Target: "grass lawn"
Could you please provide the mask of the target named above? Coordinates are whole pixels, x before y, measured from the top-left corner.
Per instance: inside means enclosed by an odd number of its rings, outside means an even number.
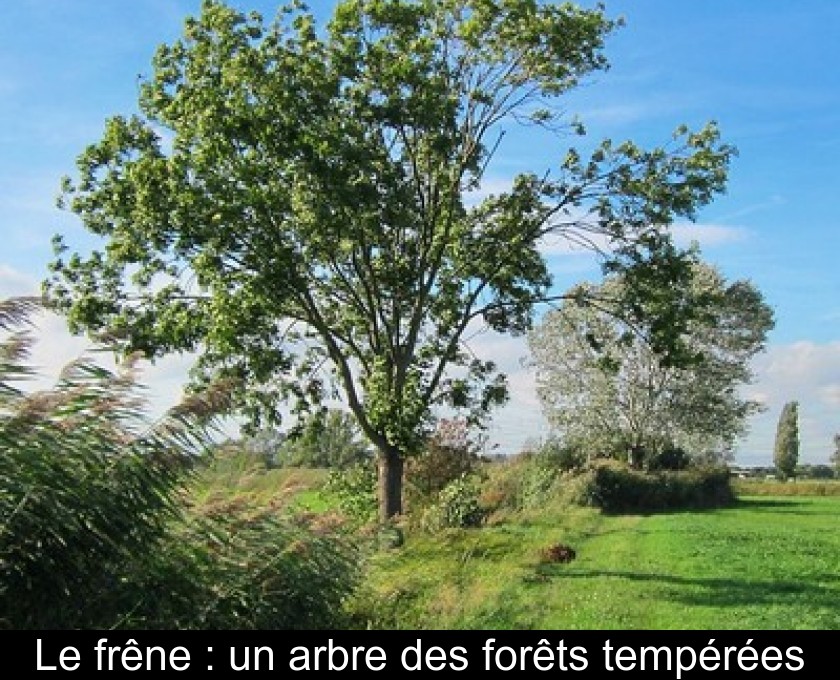
[[[840,628],[840,497],[745,497],[736,507],[722,510],[636,515],[605,516],[588,509],[549,508],[538,514],[516,516],[504,524],[472,530],[451,530],[435,536],[412,534],[403,548],[373,557],[367,595],[361,595],[359,609],[377,627],[539,629],[745,629]],[[560,541],[576,549],[578,558],[569,564],[545,563],[540,552]]]

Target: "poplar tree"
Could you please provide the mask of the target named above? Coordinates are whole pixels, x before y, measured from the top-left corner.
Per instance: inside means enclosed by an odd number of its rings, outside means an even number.
[[[781,412],[777,428],[774,451],[774,462],[779,478],[786,479],[794,476],[799,454],[798,402],[794,401],[785,404]]]

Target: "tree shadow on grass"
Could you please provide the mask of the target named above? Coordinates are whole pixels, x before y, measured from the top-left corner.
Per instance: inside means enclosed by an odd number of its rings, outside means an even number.
[[[752,498],[738,498],[735,502],[732,507],[747,509],[785,509],[793,507],[799,507],[808,505],[809,503],[801,499],[793,498],[787,499],[750,497]]]
[[[811,581],[743,579],[731,577],[721,578],[684,577],[670,574],[637,572],[621,570],[566,568],[545,564],[537,568],[544,579],[559,578],[583,579],[606,578],[624,579],[630,581],[653,582],[663,585],[667,599],[690,605],[722,607],[738,607],[750,605],[788,605],[794,607],[822,608],[838,611],[837,605],[840,600],[840,574],[830,573],[811,575]],[[836,616],[840,620],[840,610]]]
[[[789,499],[739,498],[731,507],[735,509],[753,511],[763,513],[781,513],[815,517],[824,516],[837,517],[839,512],[830,510],[816,509],[811,500]],[[836,506],[840,510],[840,501]]]
[[[769,498],[738,498],[726,504],[703,507],[637,508],[633,508],[610,510],[601,510],[605,516],[619,516],[637,515],[645,517],[672,514],[711,514],[734,510],[745,510],[768,513],[775,513],[794,514],[813,517],[822,516],[837,517],[837,513],[829,510],[813,509],[813,503],[807,500],[793,498],[789,499]]]

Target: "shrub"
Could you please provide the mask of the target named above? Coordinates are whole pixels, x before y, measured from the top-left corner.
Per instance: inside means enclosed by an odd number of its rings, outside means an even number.
[[[524,467],[520,485],[517,505],[519,509],[525,509],[538,508],[544,505],[556,492],[556,483],[559,478],[559,469],[546,466],[542,460],[535,459]]]
[[[691,458],[685,450],[679,447],[673,446],[669,446],[660,452],[652,455],[647,461],[647,469],[650,471],[663,471],[667,470],[674,471],[687,469],[690,466]]]
[[[360,463],[344,470],[334,470],[330,472],[323,492],[335,498],[340,511],[358,524],[364,524],[374,521],[378,511],[377,488],[377,472],[375,466],[371,463]]]
[[[545,466],[557,469],[564,472],[581,469],[585,465],[587,457],[582,448],[573,444],[563,442],[559,439],[555,437],[550,437],[546,442],[539,447],[536,455],[542,461]]]
[[[480,486],[478,480],[473,476],[464,475],[460,478],[451,482],[440,493],[436,501],[426,508],[422,518],[422,527],[432,531],[444,528],[466,528],[480,526],[486,514],[479,502]]]
[[[735,501],[729,480],[729,471],[725,468],[698,469],[683,471],[667,471],[648,473],[629,469],[625,465],[611,461],[598,464],[584,474],[570,488],[570,498],[580,504],[596,506],[608,512],[649,511],[689,508],[704,508],[725,506]]]
[[[409,505],[413,499],[415,503],[421,505],[444,489],[448,484],[476,470],[479,460],[476,452],[477,446],[470,441],[467,424],[459,420],[442,420],[436,432],[429,438],[423,451],[420,455],[407,459],[405,466],[405,476]]]
[[[560,470],[538,454],[523,453],[504,462],[491,464],[486,469],[487,477],[481,493],[481,504],[489,513],[501,510],[511,510],[515,511],[541,507],[553,496],[557,495],[561,478]]]

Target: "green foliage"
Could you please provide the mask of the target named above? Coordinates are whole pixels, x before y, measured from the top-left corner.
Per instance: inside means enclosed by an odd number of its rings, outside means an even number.
[[[785,479],[794,475],[798,461],[799,449],[798,402],[794,401],[785,404],[779,418],[774,448],[774,463],[780,478]]]
[[[797,465],[795,472],[795,477],[798,479],[833,479],[835,476],[835,470],[829,465]]]
[[[198,383],[222,376],[234,379],[234,405],[256,429],[279,420],[282,399],[292,400],[294,413],[306,414],[326,398],[341,392],[365,435],[382,455],[382,474],[421,450],[436,406],[463,408],[474,423],[507,398],[506,382],[493,362],[478,360],[462,349],[463,334],[478,321],[500,332],[521,333],[530,326],[534,305],[548,298],[552,280],[540,246],[548,238],[607,243],[606,270],[627,273],[626,309],[655,319],[650,326],[652,342],[661,352],[677,355],[687,313],[670,295],[685,283],[690,256],[673,246],[667,226],[679,217],[690,217],[724,188],[732,148],[721,143],[716,125],[692,133],[681,127],[668,147],[645,150],[632,143],[603,142],[588,159],[573,149],[558,148],[561,167],[517,176],[509,188],[474,205],[468,196],[483,185],[506,126],[525,119],[561,133],[559,98],[592,72],[606,67],[603,42],[615,25],[601,9],[521,0],[445,0],[438,2],[343,0],[323,29],[299,2],[280,11],[274,24],[207,0],[199,17],[187,19],[182,38],[157,50],[150,79],[140,84],[140,115],[111,117],[101,138],[79,155],[76,178],[63,181],[63,203],[106,245],[91,254],[72,253],[58,236],[46,293],[74,329],[105,336],[125,349],[155,356],[184,349],[201,352]],[[385,517],[401,511],[401,486],[395,472],[380,506]]]
[[[479,501],[481,489],[480,481],[476,476],[462,475],[461,477],[449,483],[438,495],[435,501],[424,510],[421,522],[423,528],[430,532],[446,528],[466,528],[480,526],[486,514]]]
[[[320,629],[341,627],[345,622],[343,604],[358,582],[360,576],[357,553],[336,536],[277,513],[271,507],[250,506],[235,499],[206,507],[169,532],[158,552],[158,557],[150,559],[136,585],[153,600],[152,607],[140,606],[132,610],[128,625],[155,628]],[[165,597],[154,599],[154,593],[165,593]]]
[[[245,450],[250,454],[257,456],[261,461],[263,466],[267,469],[278,467],[278,451],[282,445],[284,440],[284,435],[275,429],[265,428],[251,435],[243,442],[229,442],[233,446],[239,446]]]
[[[556,495],[558,483],[562,469],[556,465],[556,458],[550,454],[546,455],[542,449],[524,469],[518,492],[517,506],[521,509],[537,509],[544,505],[552,496]]]
[[[646,467],[650,471],[655,471],[670,470],[674,471],[687,469],[691,463],[691,458],[684,449],[678,447],[670,446],[648,458]]]
[[[583,467],[586,462],[586,454],[582,446],[564,442],[557,437],[549,437],[539,448],[536,454],[541,462],[548,467],[555,468],[562,472],[567,472],[577,470]]]
[[[368,461],[373,457],[367,445],[359,439],[359,429],[352,415],[343,411],[332,409],[309,417],[300,434],[286,438],[277,448],[275,456],[276,463],[282,466],[337,468],[342,469]]]
[[[505,462],[495,463],[485,468],[487,478],[483,485],[480,504],[489,511],[515,511],[537,509],[543,506],[550,499],[558,495],[558,486],[561,480],[560,470],[552,456],[527,453],[516,456]]]
[[[679,509],[724,507],[734,502],[734,495],[730,486],[728,468],[698,469],[687,471],[647,473],[630,469],[620,463],[604,461],[598,464],[582,476],[575,489],[573,500],[581,504],[594,506],[608,512],[641,512]]]
[[[324,492],[336,500],[337,505],[341,512],[359,524],[367,524],[375,519],[377,510],[376,481],[376,471],[372,463],[363,463],[341,470],[331,470],[324,487]]]
[[[120,621],[109,599],[121,582],[123,566],[146,558],[178,513],[174,498],[183,478],[206,441],[198,415],[207,409],[196,401],[177,410],[153,427],[142,421],[141,403],[128,365],[116,375],[82,360],[67,366],[54,390],[26,394],[12,383],[31,372],[25,363],[31,336],[13,330],[31,306],[17,299],[0,303],[0,330],[10,332],[0,345],[3,362],[0,378],[0,589],[0,609],[7,625],[15,627],[68,627],[89,625],[96,620],[111,626]]]
[[[130,364],[114,374],[83,360],[68,365],[55,389],[27,394],[13,383],[31,373],[25,362],[30,337],[11,328],[22,321],[32,304],[16,300],[0,303],[0,330],[9,331],[0,346],[0,626],[16,628],[154,628],[329,627],[339,624],[343,599],[351,592],[358,574],[350,548],[263,512],[248,513],[228,505],[213,515],[198,516],[184,505],[184,487],[210,443],[208,428],[212,415],[225,407],[226,394],[222,388],[189,398],[156,423],[147,422]]]
[[[237,498],[250,504],[268,506],[280,511],[290,507],[311,509],[312,504],[326,510],[318,495],[328,475],[328,470],[308,468],[269,468],[260,454],[243,450],[240,443],[229,443],[218,447],[214,447],[210,459],[201,467],[189,486],[189,500],[200,512],[203,505]]]

